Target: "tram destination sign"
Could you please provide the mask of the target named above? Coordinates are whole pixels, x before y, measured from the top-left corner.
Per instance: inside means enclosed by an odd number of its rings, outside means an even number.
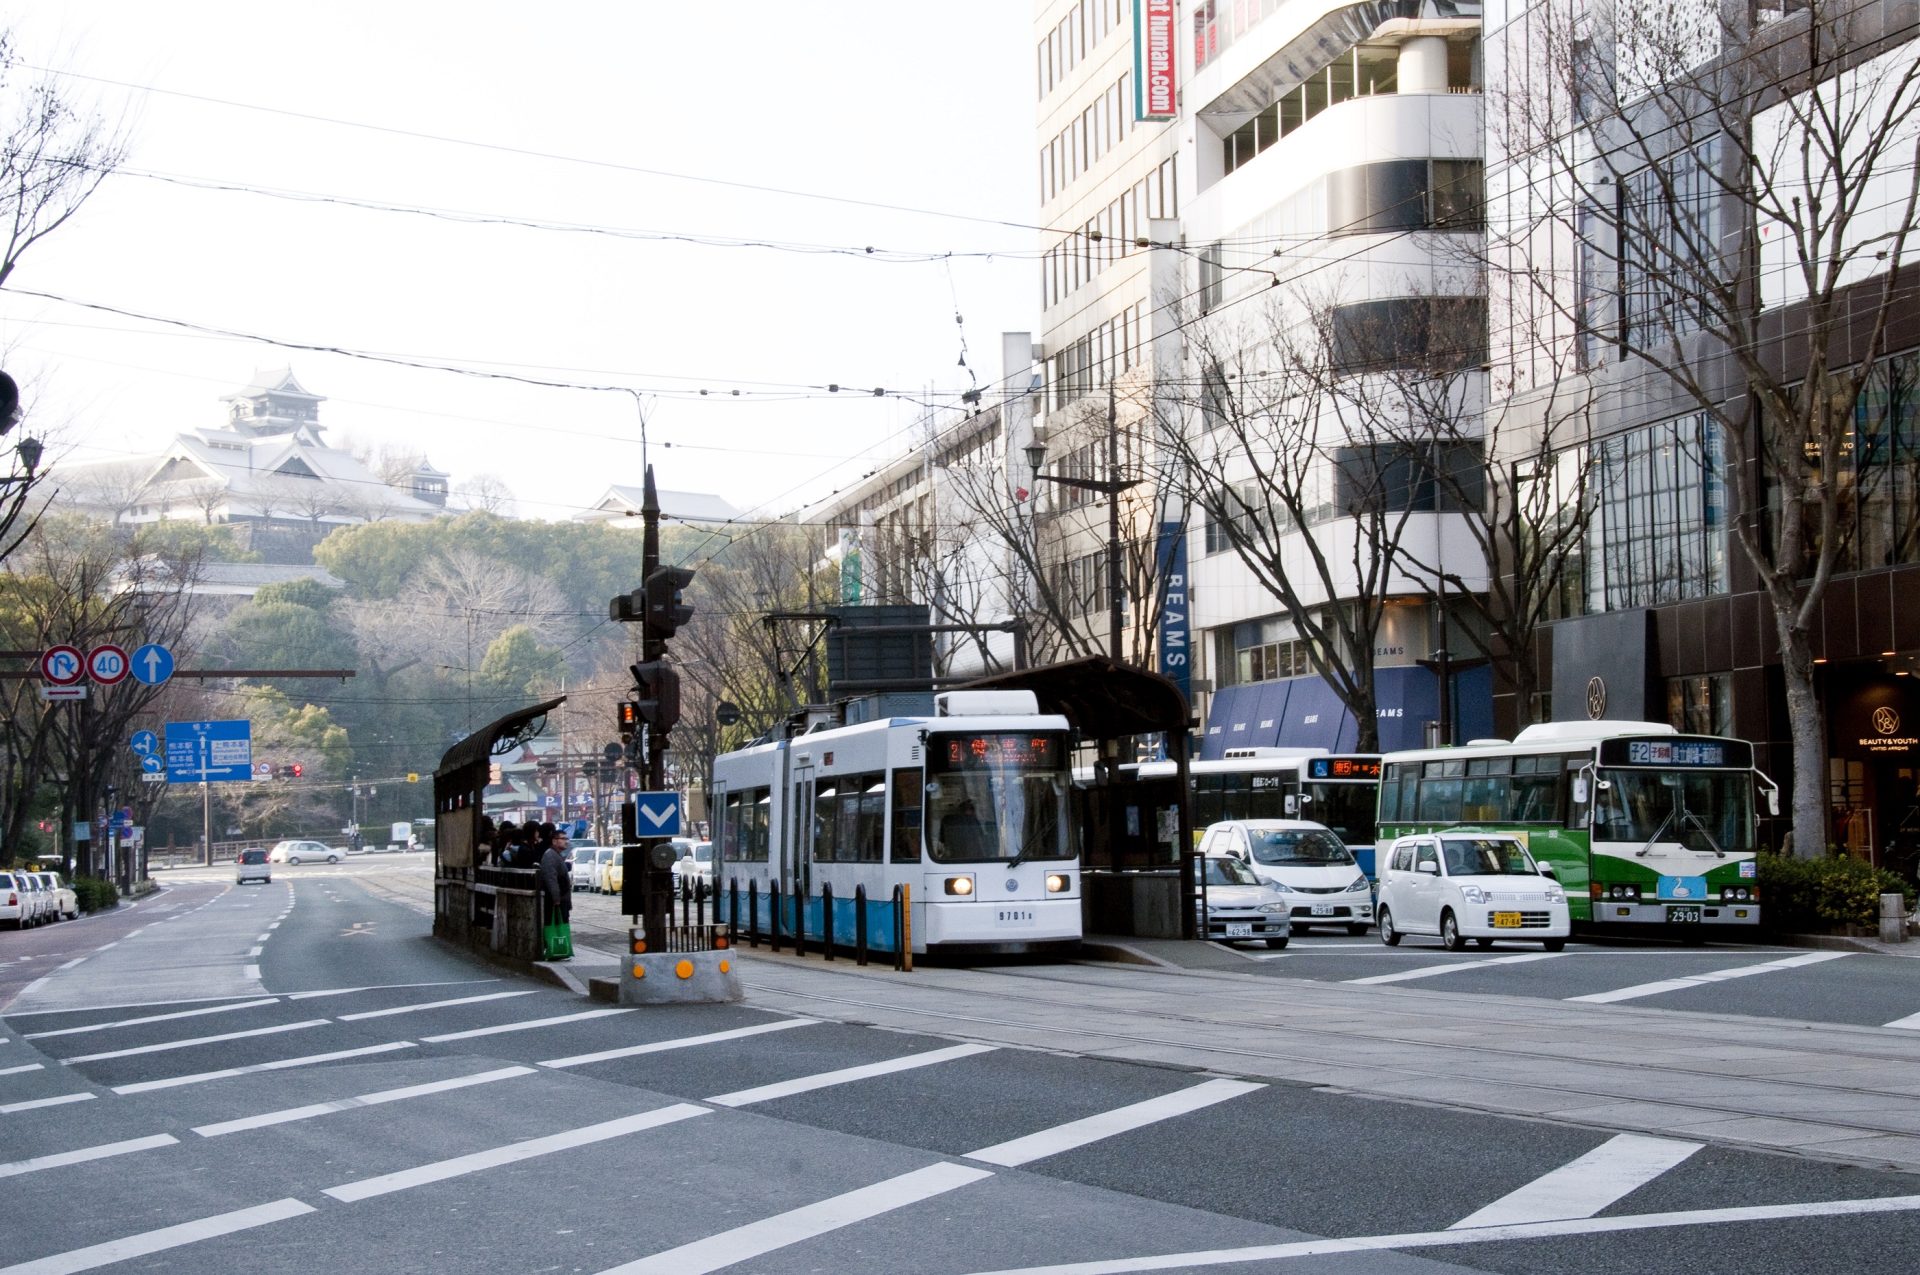
[[[1599,762],[1602,766],[1631,766],[1676,768],[1750,769],[1752,764],[1752,748],[1746,741],[1705,737],[1674,736],[1653,738],[1620,738],[1603,740],[1600,745]]]
[[[1064,742],[1061,736],[1003,732],[947,735],[939,736],[934,758],[943,759],[945,768],[950,770],[1015,768],[1030,769],[1050,769],[1058,767],[1064,754]]]

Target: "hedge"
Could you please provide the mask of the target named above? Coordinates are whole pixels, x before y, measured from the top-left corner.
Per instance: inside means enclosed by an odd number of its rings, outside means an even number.
[[[79,876],[72,883],[80,909],[84,912],[92,912],[114,907],[118,901],[118,892],[113,882],[104,879]]]
[[[1915,885],[1889,871],[1875,868],[1863,860],[1840,853],[1817,859],[1802,859],[1774,852],[1759,855],[1758,882],[1763,916],[1771,929],[1782,932],[1818,932],[1853,927],[1877,927],[1880,894],[1904,893],[1910,914],[1914,907]]]

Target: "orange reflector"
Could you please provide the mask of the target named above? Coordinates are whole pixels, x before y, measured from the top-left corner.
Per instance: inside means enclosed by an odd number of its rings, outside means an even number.
[[[689,979],[694,974],[694,963],[684,959],[675,964],[675,973],[682,980]]]
[[[637,963],[631,967],[632,976],[636,978],[644,978],[646,975],[646,970],[644,966]]]
[[[632,944],[632,950],[636,953],[645,953],[647,949],[645,941],[636,939]]]
[[[724,974],[730,972],[730,962],[723,959],[718,964],[719,971]]]

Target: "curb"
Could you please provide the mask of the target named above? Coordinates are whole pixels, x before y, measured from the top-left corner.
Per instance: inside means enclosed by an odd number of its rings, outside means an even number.
[[[1165,968],[1182,968],[1173,962],[1152,955],[1135,947],[1116,942],[1083,939],[1079,951],[1079,958],[1106,961],[1115,963]]]
[[[1812,934],[1773,935],[1771,941],[1777,945],[1801,948],[1920,958],[1920,943],[1892,944],[1876,940],[1847,936]]]

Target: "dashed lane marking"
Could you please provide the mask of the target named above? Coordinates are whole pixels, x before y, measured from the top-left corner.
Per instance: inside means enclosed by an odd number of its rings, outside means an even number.
[[[422,1003],[404,1005],[340,1015],[337,1021],[350,1022],[506,999],[536,994],[539,989],[489,993]]]
[[[744,1038],[756,1035],[816,1024],[819,1020],[796,1018],[695,1036],[678,1038],[541,1061],[539,1066],[558,1069]]]
[[[61,1061],[70,1065],[189,1048],[235,1040],[277,1034],[329,1025],[331,1020],[322,1018],[260,1028],[140,1046],[68,1057]]]
[[[197,1084],[261,1072],[288,1069],[347,1058],[360,1057],[416,1047],[413,1041],[396,1041],[358,1048],[292,1058],[213,1071],[132,1083],[113,1087],[112,1092],[119,1096]]]
[[[51,1154],[0,1165],[0,1179],[37,1171],[114,1157],[177,1143],[178,1139],[169,1133],[150,1136],[97,1145],[65,1152]]]
[[[70,1275],[294,1217],[317,1211],[311,1206],[291,1198],[196,1220],[1,1268],[0,1275]]]
[[[535,1067],[513,1066],[454,1078],[370,1093],[194,1127],[193,1132],[202,1137],[209,1138],[372,1106],[385,1104],[537,1073]]]
[[[1185,1114],[1265,1088],[1262,1084],[1230,1079],[1215,1079],[1177,1092],[1111,1110],[967,1153],[966,1158],[1007,1167],[1016,1167]]]
[[[1378,985],[1426,978],[1502,965],[1533,962],[1562,958],[1566,953],[1537,952],[1464,961],[1419,967],[1387,974],[1370,976],[1343,981],[1356,985]]]

